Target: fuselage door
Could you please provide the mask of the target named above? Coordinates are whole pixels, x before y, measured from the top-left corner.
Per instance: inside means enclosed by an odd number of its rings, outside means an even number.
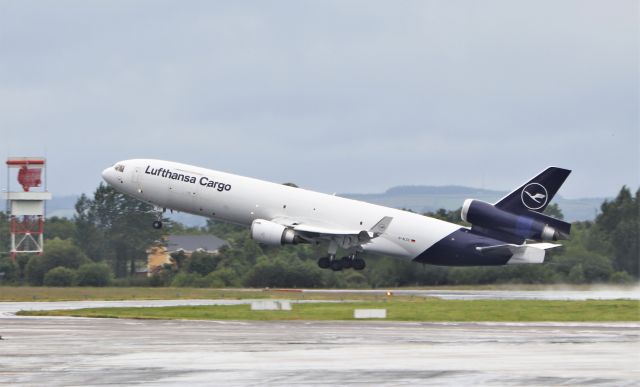
[[[139,193],[142,193],[142,189],[143,189],[142,185],[141,172],[142,174],[141,167],[136,165],[131,172],[131,182],[135,188],[136,188]]]

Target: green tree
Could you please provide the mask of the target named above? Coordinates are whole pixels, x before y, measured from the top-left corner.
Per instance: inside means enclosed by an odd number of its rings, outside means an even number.
[[[412,275],[412,271],[416,269],[415,264],[411,262],[404,261],[396,258],[388,257],[380,257],[366,256],[364,257],[367,262],[367,275],[371,286],[375,288],[382,287],[393,287],[407,285],[411,282]]]
[[[19,279],[19,269],[18,267],[9,256],[0,258],[0,283],[16,283]]]
[[[148,280],[149,285],[153,287],[169,286],[171,283],[176,273],[171,269],[170,265],[166,265],[169,267],[167,267],[153,274]]]
[[[58,287],[65,287],[72,286],[75,280],[76,274],[75,270],[64,267],[59,266],[50,270],[45,274],[43,282],[45,286]]]
[[[215,288],[230,287],[237,287],[241,286],[241,279],[238,275],[233,269],[229,268],[221,268],[208,274],[207,277],[208,285]]]
[[[43,255],[32,255],[25,268],[25,274],[28,282],[33,285],[42,285],[46,273],[50,270],[56,267],[64,267],[72,269],[77,269],[80,265],[91,262],[81,250],[69,240],[64,240],[56,238],[45,242],[44,251]]]
[[[112,275],[110,268],[105,263],[88,263],[79,267],[77,271],[77,284],[80,286],[85,286],[102,287],[107,286],[111,283]]]
[[[544,214],[548,215],[557,219],[563,220],[564,216],[562,211],[557,203],[552,203],[548,205],[544,211]]]
[[[15,258],[15,264],[17,267],[17,277],[16,279],[22,280],[25,278],[26,268],[27,265],[29,260],[32,256],[32,254],[18,254]]]
[[[577,244],[567,244],[561,254],[554,256],[548,266],[554,268],[554,270],[574,283],[578,283],[578,279],[583,282],[593,283],[596,282],[604,282],[608,281],[614,271],[611,260],[606,256],[595,251],[586,249],[583,245]]]
[[[69,268],[77,268],[81,265],[90,261],[80,248],[71,241],[57,238],[45,242],[43,257],[48,267],[48,270],[54,267],[61,266]]]
[[[613,283],[620,284],[625,284],[633,282],[633,277],[632,277],[627,273],[623,271],[624,272],[616,272],[612,274],[609,280]]]
[[[216,269],[219,258],[215,255],[200,251],[194,251],[185,261],[185,270],[190,273],[196,273],[202,276],[205,276],[210,273]]]
[[[92,257],[93,260],[103,260],[107,254],[106,251],[106,245],[105,230],[98,228],[98,221],[93,200],[89,199],[85,194],[82,194],[75,204],[75,213],[74,217],[75,229],[74,239],[79,247],[84,251],[87,256]]]
[[[198,274],[194,273],[180,272],[174,276],[170,286],[175,287],[208,287],[208,282],[206,278]]]
[[[246,233],[248,229],[245,227],[229,223],[224,222],[220,222],[209,219],[207,219],[206,226],[206,231],[223,239],[228,240],[230,236],[239,232],[244,232]]]
[[[50,269],[46,267],[44,258],[40,255],[35,255],[30,258],[26,266],[25,271],[25,277],[27,282],[31,285],[38,286],[42,285],[45,273]]]
[[[204,235],[208,234],[208,230],[206,226],[205,227],[191,226],[187,226],[175,220],[170,221],[165,223],[163,227],[167,234],[174,235]]]
[[[612,255],[614,265],[617,270],[623,270],[636,278],[640,277],[639,263],[640,259],[640,189],[637,190],[634,197],[625,185],[613,201],[605,201],[601,207],[601,213],[596,217],[595,226],[590,235],[589,247],[602,253]]]
[[[585,277],[584,270],[582,264],[579,264],[573,267],[572,267],[567,277],[569,281],[569,282],[577,284],[585,282]]]
[[[360,271],[355,271],[351,270],[344,273],[344,279],[350,288],[357,288],[361,289],[369,287],[368,281],[366,276]]]
[[[81,247],[96,260],[105,260],[111,263],[117,278],[136,273],[136,261],[146,259],[146,249],[161,236],[161,231],[153,229],[151,225],[156,216],[152,212],[152,206],[114,190],[114,189],[101,183],[94,194],[94,198],[81,197],[76,204],[77,239]]]
[[[4,212],[0,212],[0,255],[9,253],[10,248],[9,225],[9,219],[8,215]]]
[[[73,238],[76,234],[75,225],[75,221],[65,218],[55,217],[55,216],[46,220],[45,229],[45,237],[48,239],[52,239],[56,238],[63,239],[69,239]]]
[[[447,210],[442,208],[434,212],[428,212],[423,214],[423,215],[445,221],[457,224],[464,225],[462,224],[469,225],[462,221],[461,216],[461,212],[462,208],[454,210]]]
[[[171,258],[175,263],[177,270],[179,270],[183,269],[186,259],[187,261],[187,256],[183,250],[177,250],[179,251],[172,252],[170,255]]]
[[[447,283],[447,279],[448,273],[449,268],[440,266],[435,266],[423,264],[416,266],[414,270],[414,279],[416,284],[421,285],[442,285]]]
[[[281,255],[273,258],[267,256],[259,257],[257,262],[247,274],[245,280],[245,285],[253,287],[315,287],[321,284],[322,273],[316,265],[310,262],[304,262],[296,257]]]

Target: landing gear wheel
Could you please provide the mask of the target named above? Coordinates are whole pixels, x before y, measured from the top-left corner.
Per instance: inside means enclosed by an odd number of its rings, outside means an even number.
[[[330,267],[331,263],[329,257],[320,257],[317,262],[318,266],[322,269],[326,269]]]
[[[353,260],[353,268],[356,270],[363,270],[366,266],[364,259],[360,258],[355,258],[357,259]]]
[[[155,221],[154,221],[152,225],[154,229],[161,229],[162,227],[162,222],[157,220]]]
[[[341,263],[343,268],[345,269],[349,269],[353,267],[353,260],[350,256],[346,256],[341,258]]]
[[[331,261],[330,266],[331,270],[336,271],[341,271],[343,268],[342,261],[340,260],[335,260]]]

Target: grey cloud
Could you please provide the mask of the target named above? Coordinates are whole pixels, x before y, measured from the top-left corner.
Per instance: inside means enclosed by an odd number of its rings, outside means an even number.
[[[640,179],[638,97],[638,3],[631,1],[512,2],[508,1],[303,2],[291,1],[253,2],[104,1],[51,3],[16,1],[0,4],[0,129],[7,154],[46,153],[51,162],[50,189],[61,193],[90,192],[99,180],[99,170],[121,158],[155,157],[199,164],[276,181],[292,181],[320,191],[377,192],[395,184],[484,184],[489,188],[508,189],[551,163],[576,170],[563,192],[567,197],[613,195],[623,183],[637,187]],[[74,179],[67,178],[69,164],[74,166]]]

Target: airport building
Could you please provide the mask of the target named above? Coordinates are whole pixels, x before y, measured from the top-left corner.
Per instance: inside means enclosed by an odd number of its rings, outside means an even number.
[[[171,254],[182,251],[187,257],[197,251],[212,254],[217,254],[222,247],[227,246],[229,243],[213,235],[170,235],[156,245],[151,247],[147,251],[148,255],[147,274],[149,276],[153,275],[165,265],[175,265],[175,261],[171,258]]]

